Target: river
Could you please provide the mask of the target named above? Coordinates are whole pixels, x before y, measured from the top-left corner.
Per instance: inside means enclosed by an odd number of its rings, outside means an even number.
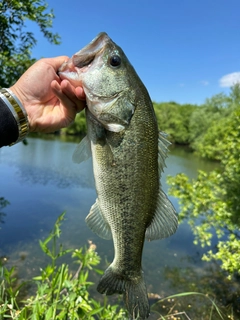
[[[61,240],[65,248],[77,248],[87,245],[89,240],[95,243],[102,262],[101,267],[106,268],[106,261],[111,261],[113,256],[113,248],[112,241],[106,241],[93,234],[86,225],[84,220],[96,198],[93,175],[90,160],[80,165],[73,163],[71,159],[77,143],[71,142],[64,142],[56,137],[51,139],[29,138],[27,147],[23,143],[10,147],[0,148],[0,197],[4,197],[9,203],[6,207],[0,210],[0,257],[4,258],[9,266],[17,265],[17,276],[22,280],[27,280],[39,273],[39,268],[49,263],[39,247],[39,239],[44,239],[52,228],[57,218],[62,212],[66,210],[66,220],[63,222]],[[223,275],[217,263],[202,262],[201,258],[206,249],[202,248],[193,244],[193,235],[187,223],[183,223],[179,227],[175,235],[163,240],[146,242],[143,255],[143,268],[148,291],[159,295],[163,297],[180,292],[195,291],[210,295],[219,303],[230,304],[235,301],[236,292],[240,292],[238,281],[228,281]],[[215,168],[215,163],[204,161],[181,148],[173,148],[166,161],[167,167],[162,177],[163,188],[167,193],[166,176],[182,172],[193,178],[197,176],[197,169],[208,171]],[[186,313],[186,308],[198,308],[200,313],[206,301],[196,298],[190,298],[192,302],[181,306]],[[179,209],[177,199],[171,197],[172,202],[178,211]],[[95,298],[99,297],[97,292]]]

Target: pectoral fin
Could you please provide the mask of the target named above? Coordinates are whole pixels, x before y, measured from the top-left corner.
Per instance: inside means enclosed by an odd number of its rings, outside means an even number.
[[[176,212],[173,206],[168,198],[164,192],[160,189],[158,197],[157,205],[157,209],[155,213],[155,215],[151,223],[147,229],[146,228],[145,238],[148,240],[155,240],[168,237],[175,233],[178,225],[178,220]]]
[[[89,228],[100,237],[104,239],[108,240],[112,238],[111,230],[109,225],[103,216],[101,210],[99,206],[98,199],[97,199],[94,205],[91,207],[90,212],[86,218],[85,220]]]
[[[87,136],[85,136],[81,141],[77,147],[76,148],[73,154],[72,158],[74,163],[80,163],[86,160],[92,156],[91,149],[90,141],[89,140]]]

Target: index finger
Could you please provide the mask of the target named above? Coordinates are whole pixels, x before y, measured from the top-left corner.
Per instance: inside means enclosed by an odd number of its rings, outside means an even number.
[[[69,60],[69,57],[67,56],[56,56],[58,57],[48,58],[42,59],[46,61],[45,62],[49,64],[53,67],[56,72],[57,72],[61,65],[65,62]]]

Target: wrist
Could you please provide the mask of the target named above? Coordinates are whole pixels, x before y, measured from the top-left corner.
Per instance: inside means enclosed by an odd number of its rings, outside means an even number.
[[[31,113],[29,109],[30,105],[29,100],[21,88],[18,84],[18,81],[17,83],[13,85],[10,89],[13,93],[19,100],[25,111],[27,115],[28,123],[28,128],[29,132],[34,132],[31,120]]]
[[[29,132],[29,125],[27,113],[23,105],[18,98],[12,91],[11,89],[2,88],[0,91],[0,96],[11,112],[15,119],[17,123],[19,133],[18,138],[18,139],[10,145],[15,144],[25,139],[27,135]]]

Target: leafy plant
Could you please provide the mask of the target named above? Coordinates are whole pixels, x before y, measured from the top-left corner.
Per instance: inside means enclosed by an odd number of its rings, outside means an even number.
[[[124,319],[126,312],[117,305],[108,305],[106,297],[102,304],[90,296],[89,288],[94,284],[88,280],[90,270],[101,274],[101,271],[95,268],[99,263],[100,259],[95,250],[96,246],[90,242],[88,247],[74,250],[64,250],[62,244],[57,245],[57,241],[61,233],[60,225],[64,219],[65,212],[58,217],[53,229],[49,235],[44,241],[39,241],[43,252],[50,258],[51,263],[42,269],[40,275],[33,278],[31,283],[37,286],[36,294],[27,298],[23,301],[19,301],[18,297],[26,283],[16,285],[16,278],[14,278],[15,268],[9,270],[3,266],[0,267],[0,320],[7,318],[22,320],[42,320],[67,319],[71,320],[76,319],[86,319],[90,320],[95,319],[117,320]],[[76,275],[72,275],[68,265],[64,263],[58,266],[58,259],[70,252],[75,263],[79,265]]]
[[[199,243],[203,246],[211,246],[214,234],[218,237],[217,251],[209,250],[203,259],[208,260],[220,260],[222,269],[231,277],[235,274],[240,274],[240,234],[239,230],[240,222],[239,214],[240,210],[239,200],[240,180],[240,108],[239,105],[225,121],[224,128],[225,129],[216,141],[215,150],[222,150],[218,155],[221,166],[219,170],[214,170],[209,173],[200,171],[196,180],[190,181],[187,176],[183,174],[179,174],[175,177],[169,177],[168,181],[170,185],[170,194],[178,197],[181,205],[180,219],[187,219],[192,229],[195,239],[194,243]]]
[[[89,290],[93,284],[88,280],[90,272],[98,273],[102,274],[103,272],[95,267],[100,263],[100,259],[96,252],[96,246],[90,241],[88,247],[72,250],[64,250],[62,243],[58,244],[58,240],[61,234],[61,225],[64,219],[65,212],[58,217],[53,229],[45,240],[40,242],[41,250],[49,257],[50,263],[45,267],[40,270],[40,275],[35,277],[27,283],[17,284],[14,266],[9,270],[3,265],[0,266],[0,320],[6,319],[29,320],[57,320],[64,319],[75,320],[79,319],[86,320],[121,320],[128,319],[127,313],[116,304],[111,306],[105,296],[102,302],[95,300],[90,294]],[[205,294],[194,292],[183,292],[158,300],[151,308],[151,313],[157,314],[161,320],[180,319],[189,319],[192,314],[199,314],[200,311],[203,319],[214,320],[218,319],[223,320],[224,316],[214,299]],[[73,275],[68,265],[64,263],[59,265],[59,259],[70,252],[74,261],[78,266],[77,272]],[[27,284],[36,285],[36,291],[35,295],[27,297],[22,301],[19,297]],[[197,297],[203,301],[204,309],[197,310],[188,309],[194,307],[194,297]],[[184,298],[188,299],[187,303],[182,303]],[[189,307],[186,311],[186,305]]]

